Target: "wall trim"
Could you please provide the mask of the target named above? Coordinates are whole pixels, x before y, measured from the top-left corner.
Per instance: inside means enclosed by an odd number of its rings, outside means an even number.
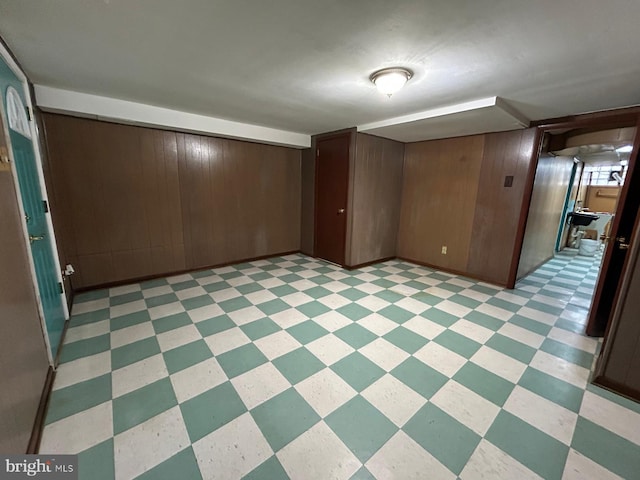
[[[387,257],[362,263],[355,265],[346,265],[342,268],[344,268],[351,271],[351,270],[355,270],[366,267],[372,265],[396,259],[397,258],[394,254],[394,256]]]
[[[56,373],[52,366],[49,366],[42,391],[38,407],[34,421],[31,435],[26,452],[28,454],[35,454],[39,451],[46,414]]]
[[[502,288],[508,288],[506,284],[496,282],[495,280],[488,279],[483,277],[452,269],[449,269],[438,266],[424,262],[400,256],[396,257],[400,260],[415,264],[419,266],[430,268],[434,270],[457,275],[482,282]]]
[[[185,132],[206,134],[244,140],[251,140],[262,143],[299,148],[308,148],[312,145],[310,135],[229,120],[119,99],[67,90],[35,84],[36,103],[44,111],[101,120],[142,126],[166,128]]]

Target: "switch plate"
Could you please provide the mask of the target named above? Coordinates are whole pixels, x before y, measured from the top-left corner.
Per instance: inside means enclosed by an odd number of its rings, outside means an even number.
[[[514,176],[510,175],[509,176],[505,176],[504,187],[512,187],[513,185]]]
[[[448,254],[447,253],[447,246],[442,246],[441,253],[444,255]]]

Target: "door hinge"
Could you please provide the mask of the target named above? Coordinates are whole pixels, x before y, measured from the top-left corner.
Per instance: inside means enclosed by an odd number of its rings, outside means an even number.
[[[32,120],[32,117],[30,109],[28,106],[25,106],[26,115],[29,122],[30,121]]]
[[[44,213],[49,213],[49,209],[48,202],[45,200],[43,200],[43,205]]]
[[[58,289],[60,294],[63,294],[64,293],[63,286],[61,282],[58,282]]]

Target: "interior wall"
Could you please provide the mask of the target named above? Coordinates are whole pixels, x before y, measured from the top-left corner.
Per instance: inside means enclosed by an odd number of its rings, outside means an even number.
[[[528,129],[407,144],[405,148],[404,182],[401,217],[398,241],[398,256],[410,260],[503,285],[508,283],[514,252],[516,248],[521,211],[525,198],[528,175],[536,145],[536,130]],[[505,185],[506,177],[512,177],[510,186]],[[446,245],[447,254],[441,253]]]
[[[405,150],[401,216],[398,237],[398,257],[457,272],[466,272],[470,248],[475,206],[483,157],[485,139],[483,135],[410,143],[405,145]],[[442,253],[443,246],[447,246],[447,254]]]
[[[0,277],[0,370],[0,452],[17,454],[26,452],[49,365],[38,309],[35,291],[31,276],[25,238],[21,220],[17,194],[9,164],[0,164],[0,263],[4,273]],[[4,131],[0,114],[0,148],[6,148]]]
[[[396,141],[357,132],[356,141],[356,153],[353,165],[353,181],[351,194],[352,226],[350,255],[346,261],[347,265],[353,266],[395,256],[397,248],[397,240],[402,192],[404,144]]]
[[[517,274],[518,279],[522,278],[553,257],[562,215],[573,168],[574,162],[571,157],[558,157],[546,154],[541,154],[538,162],[527,222]]]
[[[314,226],[315,204],[315,156],[314,154],[315,148],[302,150],[301,165],[301,243],[300,250],[304,253],[312,256],[314,253]]]
[[[615,213],[620,190],[620,186],[604,186],[593,185],[587,187],[585,190],[585,194],[584,207],[594,212],[600,212]]]
[[[54,219],[67,259],[77,268],[71,282],[74,289],[82,288],[238,261],[244,259],[300,250],[300,151],[295,149],[89,120],[48,113],[43,116],[47,139],[50,180],[53,184],[57,213]]]

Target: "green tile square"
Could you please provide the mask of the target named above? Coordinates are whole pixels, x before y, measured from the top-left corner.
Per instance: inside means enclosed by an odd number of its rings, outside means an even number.
[[[259,281],[268,279],[273,277],[272,275],[266,272],[260,272],[258,273],[249,275],[249,277],[253,279],[255,281]]]
[[[476,284],[475,284],[470,287],[471,291],[472,290],[485,294],[485,295],[494,296],[500,289],[496,288],[496,289],[488,287],[484,285]]]
[[[326,329],[311,320],[309,320],[288,328],[286,331],[302,344],[307,344],[329,333]]]
[[[325,275],[319,275],[317,276],[311,277],[306,280],[308,280],[319,285],[321,285],[332,282],[333,280]]]
[[[429,285],[426,284],[416,280],[412,280],[410,281],[405,283],[404,285],[421,291],[429,288]]]
[[[420,335],[401,326],[399,326],[382,337],[410,354],[414,353],[428,343],[428,340]]]
[[[132,313],[118,317],[110,319],[110,330],[113,331],[146,322],[151,321],[148,309]]]
[[[640,403],[637,402],[629,398],[622,397],[622,396],[591,383],[587,385],[587,390],[595,394],[621,406],[634,412],[640,414]]]
[[[289,304],[278,298],[267,302],[257,305],[258,308],[267,315],[273,315],[277,313],[291,308]]]
[[[442,282],[444,282],[451,279],[451,276],[449,276],[436,272],[432,272],[434,273],[429,274],[428,277],[436,280],[440,280]],[[439,287],[441,286],[439,285],[438,285]]]
[[[252,306],[252,304],[243,296],[234,298],[217,303],[222,309],[222,310],[228,313],[244,308]]]
[[[420,315],[444,327],[448,328],[458,321],[459,317],[443,311],[435,307],[427,310]]]
[[[451,330],[446,330],[433,339],[435,342],[450,350],[456,352],[469,360],[480,348],[481,344],[465,336]]]
[[[73,327],[93,323],[100,321],[106,320],[110,318],[110,309],[108,308],[98,310],[81,314],[72,314],[69,323],[69,327]]]
[[[242,272],[240,272],[236,270],[237,271],[228,272],[220,274],[219,276],[224,279],[227,280],[243,276]]]
[[[121,305],[143,299],[143,295],[141,291],[133,292],[121,295],[110,297],[110,301],[109,303],[111,307]]]
[[[396,432],[398,428],[384,415],[361,396],[357,395],[325,418],[325,422],[360,461],[364,463],[376,453]]]
[[[425,304],[425,305],[434,306],[438,304],[444,300],[444,299],[428,293],[423,292],[419,292],[411,296],[412,298]]]
[[[209,358],[214,357],[205,341],[201,339],[173,349],[163,353],[163,357],[168,370],[169,374],[173,374],[179,371],[201,362]]]
[[[246,407],[231,383],[228,381],[184,402],[180,406],[182,414],[191,442],[195,442],[233,420],[247,411]]]
[[[145,299],[145,303],[147,308],[151,308],[179,301],[179,299],[175,293],[166,294],[148,298]]]
[[[216,357],[220,365],[230,379],[255,368],[260,365],[267,362],[267,359],[261,351],[252,343],[251,343],[219,355]]]
[[[295,389],[290,388],[260,405],[250,412],[271,447],[276,452],[316,424],[320,419],[316,412],[312,409]]]
[[[160,318],[152,321],[153,327],[156,334],[163,333],[187,325],[192,324],[192,320],[186,312],[179,313]]]
[[[480,441],[481,437],[461,423],[441,410],[433,404],[427,403],[404,425],[403,430],[414,440],[455,474],[459,475]]]
[[[461,294],[456,294],[448,298],[448,300],[459,305],[472,309],[475,309],[483,303],[476,300]]]
[[[485,345],[513,358],[523,363],[528,364],[533,358],[537,350],[527,345],[497,333],[496,332],[485,344]]]
[[[353,388],[359,392],[366,388],[385,374],[385,371],[358,352],[354,352],[334,364],[330,368],[349,384]]]
[[[444,282],[440,284],[437,287],[454,293],[458,293],[465,289],[464,288],[464,287],[450,283]]]
[[[220,281],[205,285],[204,284],[203,288],[206,292],[211,293],[231,288],[230,284],[224,281]],[[241,286],[245,288],[249,288],[246,286]],[[245,294],[250,292],[241,292]],[[240,289],[238,286],[237,290],[240,291]]]
[[[427,399],[430,399],[440,388],[446,384],[449,378],[427,365],[413,357],[409,357],[389,373]]]
[[[387,289],[395,287],[398,283],[382,278],[380,278],[370,283],[372,283],[383,288]]]
[[[179,291],[184,290],[186,289],[201,286],[194,280],[188,280],[180,282],[176,283],[170,285],[174,291]]]
[[[351,476],[349,480],[376,480],[376,479],[369,471],[366,467],[362,466],[353,476]]]
[[[453,377],[454,380],[488,400],[501,407],[502,407],[515,387],[514,384],[471,362],[467,362]]]
[[[528,367],[523,374],[518,383],[522,387],[527,389],[543,397],[576,413],[579,412],[584,394],[584,390],[540,371],[532,367]]]
[[[191,445],[158,465],[152,468],[136,478],[136,480],[180,479],[199,480],[203,480]]]
[[[83,451],[78,454],[78,478],[89,478],[92,480],[113,480],[115,477],[114,451],[113,438],[109,439],[90,448]]]
[[[289,480],[289,477],[275,455],[271,457],[245,476],[241,480]]]
[[[171,382],[168,378],[164,378],[153,383],[126,394],[113,400],[113,415],[114,435],[121,433],[177,405],[177,400]]]
[[[399,324],[401,324],[414,317],[415,317],[415,314],[395,305],[390,305],[376,312],[388,319],[393,321]]]
[[[111,350],[112,371],[144,359],[156,354],[160,353],[160,348],[156,337],[154,336],[117,348]]]
[[[475,311],[473,311],[464,316],[464,318],[478,325],[482,326],[491,330],[496,331],[500,329],[504,324],[504,322],[498,319],[483,313]]]
[[[110,349],[110,335],[108,332],[107,334],[63,344],[62,347],[59,359],[60,363],[66,363],[81,358],[93,355],[107,351]]]
[[[109,289],[101,289],[99,290],[95,290],[84,292],[78,293],[73,296],[73,301],[74,305],[100,299],[109,298]]]
[[[264,287],[259,284],[260,283],[252,282],[235,287],[237,291],[244,295],[258,291],[263,290],[264,290]]]
[[[391,303],[394,303],[405,298],[405,296],[391,290],[381,290],[383,291],[376,292],[374,295],[378,297]],[[394,286],[397,284],[393,284]]]
[[[303,278],[296,274],[288,274],[280,277],[279,278],[283,281],[287,283],[293,283],[297,281],[302,280]]]
[[[314,318],[323,314],[331,310],[330,308],[319,302],[315,300],[301,305],[295,308],[310,318]]]
[[[108,401],[112,399],[112,391],[111,374],[106,374],[101,376],[66,387],[55,390],[51,392],[46,419],[46,425],[61,419],[88,409]]]
[[[516,325],[543,336],[547,336],[550,331],[552,327],[551,326],[516,314],[509,319],[509,323]]]
[[[297,292],[299,290],[297,290],[289,285],[282,285],[269,289],[270,292],[279,297],[283,297]]]
[[[207,295],[202,295],[200,296],[194,297],[187,299],[181,301],[183,307],[187,310],[191,310],[215,303],[211,296]]]
[[[486,301],[486,303],[508,311],[515,313],[519,311],[522,307],[521,305],[501,299],[492,297]]]
[[[306,290],[304,290],[304,293],[315,299],[321,298],[325,296],[330,295],[332,292],[323,287],[319,286],[317,286]]]
[[[341,291],[338,294],[352,301],[356,301],[362,298],[367,296],[368,294],[356,288],[351,287]]]
[[[487,433],[484,437],[493,444],[539,475],[543,478],[561,478],[564,468],[568,453],[568,447],[552,437],[535,428],[512,414],[502,410],[498,415]]]
[[[352,276],[346,278],[340,279],[340,283],[342,283],[353,287],[361,284],[365,283],[364,281],[356,277]]]
[[[155,278],[157,279],[153,279],[145,281],[140,284],[142,290],[168,285],[167,279],[163,278]]]
[[[211,319],[205,320],[201,322],[195,323],[196,327],[202,336],[205,337],[227,330],[236,326],[236,324],[226,315],[221,315]]]
[[[326,367],[323,363],[305,348],[302,347],[277,358],[272,361],[273,364],[293,386],[294,385]]]
[[[271,334],[281,330],[280,326],[279,326],[269,318],[263,318],[241,326],[240,325],[240,329],[253,341]]]
[[[525,305],[530,308],[543,312],[558,316],[562,313],[563,308],[551,306],[544,303],[533,300],[529,300]]]
[[[215,273],[210,269],[206,269],[202,270],[194,271],[191,272],[191,276],[195,279],[200,279],[210,277],[215,275]]]
[[[559,318],[556,322],[554,326],[560,328],[576,333],[581,334],[585,334],[586,324],[582,323],[575,322],[564,318]]]
[[[368,344],[377,338],[378,336],[365,328],[356,323],[352,323],[334,332],[334,335],[338,337],[354,348],[358,349]]]
[[[373,313],[372,311],[355,303],[351,303],[343,306],[337,309],[337,311],[351,320],[356,321],[361,319]]]
[[[564,359],[570,362],[581,366],[587,369],[590,369],[593,361],[593,354],[570,346],[552,339],[546,338],[540,348],[542,351]]]

